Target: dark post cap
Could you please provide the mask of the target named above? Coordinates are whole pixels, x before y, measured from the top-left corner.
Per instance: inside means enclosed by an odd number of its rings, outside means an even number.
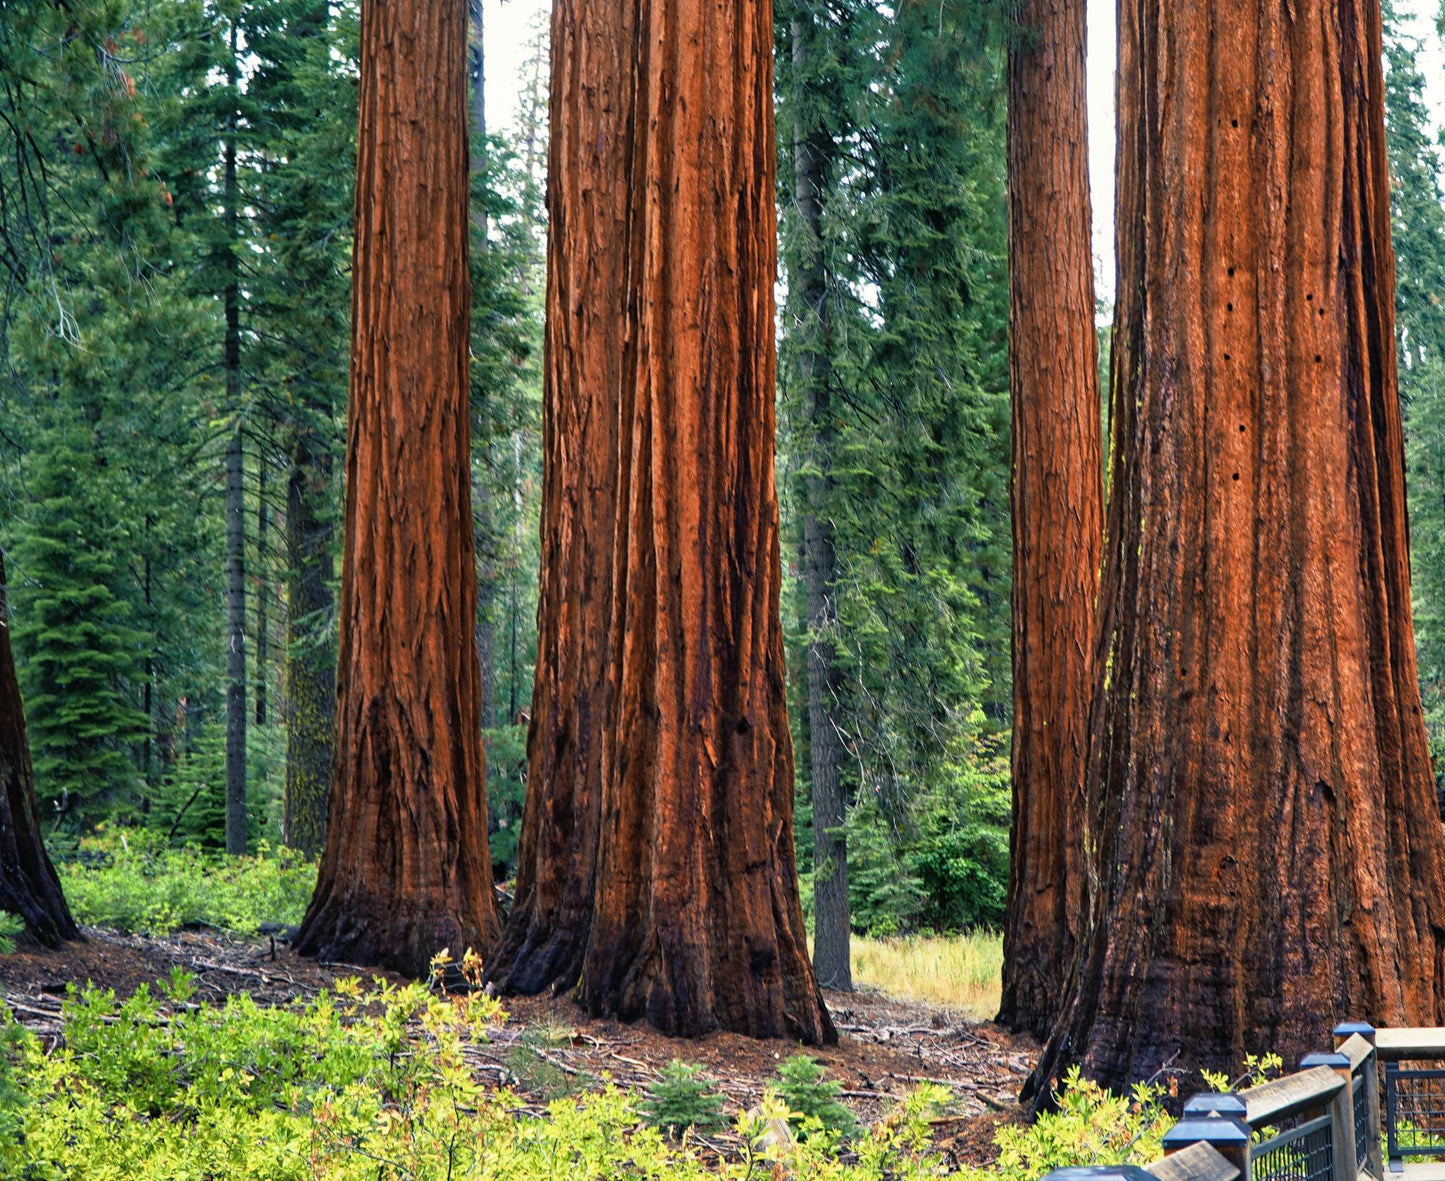
[[[1154,1181],[1153,1176],[1138,1165],[1119,1165],[1117,1166],[1075,1166],[1056,1169],[1046,1175],[1045,1181]]]
[[[1196,1115],[1188,1114],[1163,1135],[1162,1144],[1165,1149],[1178,1149],[1197,1142],[1202,1142],[1217,1146],[1242,1146],[1250,1143],[1251,1131],[1248,1125],[1239,1119],[1221,1115]]]
[[[1307,1054],[1300,1059],[1300,1070],[1321,1066],[1335,1068],[1350,1068],[1350,1059],[1340,1052],[1319,1052]]]
[[[1235,1092],[1203,1092],[1193,1096],[1184,1105],[1183,1112],[1186,1117],[1212,1114],[1243,1119],[1247,1111],[1246,1101]]]
[[[1366,1022],[1346,1021],[1336,1025],[1333,1031],[1334,1035],[1341,1038],[1347,1038],[1352,1035],[1358,1034],[1367,1038],[1376,1032],[1373,1026]]]

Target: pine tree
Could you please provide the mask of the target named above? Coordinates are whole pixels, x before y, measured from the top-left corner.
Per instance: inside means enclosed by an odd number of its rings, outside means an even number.
[[[929,819],[938,800],[964,795],[994,817],[999,782],[977,774],[977,739],[1009,718],[1007,290],[1003,152],[1003,26],[978,6],[948,2],[928,15],[910,4],[893,15],[866,1],[785,8],[778,56],[783,126],[812,125],[824,163],[815,227],[798,200],[797,144],[781,153],[782,250],[790,302],[783,318],[781,397],[785,524],[801,547],[807,519],[829,523],[835,560],[836,623],[823,632],[810,620],[790,657],[804,667],[819,639],[832,639],[836,683],[832,719],[847,755],[839,770],[848,809],[850,902],[854,925],[917,924],[934,905],[922,883],[922,861],[947,859],[934,840],[954,837]],[[803,306],[809,267],[822,273],[827,332],[819,338],[820,314]],[[815,48],[795,62],[790,49],[794,13],[814,23]],[[828,415],[815,422],[817,387],[804,373],[827,373]],[[814,759],[812,725],[801,727],[799,747]],[[1002,881],[995,902],[979,920],[1000,922]]]

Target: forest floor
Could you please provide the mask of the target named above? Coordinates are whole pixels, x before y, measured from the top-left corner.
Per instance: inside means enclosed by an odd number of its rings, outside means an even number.
[[[1023,1119],[1016,1095],[1036,1056],[1037,1046],[994,1025],[942,1007],[864,992],[830,993],[826,997],[841,1036],[838,1045],[810,1052],[844,1089],[842,1097],[864,1123],[883,1117],[915,1082],[932,1080],[948,1087],[957,1099],[952,1112],[933,1121],[937,1142],[949,1166],[986,1163],[994,1158],[994,1133],[999,1125]],[[609,1080],[627,1091],[644,1093],[664,1066],[677,1057],[700,1065],[718,1082],[731,1116],[756,1104],[783,1060],[800,1050],[796,1044],[718,1032],[691,1042],[666,1037],[643,1025],[588,1018],[569,998],[505,998],[508,1018],[474,1054],[478,1073],[514,1087],[537,1112],[552,1098]],[[239,938],[209,931],[185,930],[161,939],[87,928],[85,941],[54,951],[18,951],[0,957],[0,993],[18,1020],[46,1039],[62,1035],[60,1005],[69,985],[91,983],[125,998],[143,984],[156,984],[180,967],[195,976],[196,1000],[220,1004],[231,994],[248,992],[260,1003],[282,1004],[312,996],[342,976],[403,980],[374,970],[305,960],[269,937]],[[729,1137],[721,1135],[713,1147],[726,1156]]]

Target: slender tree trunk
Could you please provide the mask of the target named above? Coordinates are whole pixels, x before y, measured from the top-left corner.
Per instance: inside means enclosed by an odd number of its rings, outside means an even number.
[[[80,933],[70,913],[58,879],[44,847],[37,807],[23,710],[10,639],[3,554],[0,554],[0,909],[22,918],[28,935],[45,946],[56,947],[64,940],[80,938]]]
[[[1017,37],[1009,52],[1008,158],[1010,211],[1013,581],[1013,816],[1001,1021],[1042,1036],[1055,1018],[1075,951],[1086,887],[1081,836],[1096,602],[1102,549],[1103,506],[1100,414],[1087,145],[1084,0],[1018,0]]]
[[[1119,70],[1118,305],[1107,547],[1086,817],[1093,920],[1077,978],[1034,1080],[1052,1080],[1071,1058],[1108,1085],[1147,1075],[1177,1055],[1177,1068],[1237,1068],[1245,1051],[1277,1050],[1291,1060],[1336,1019],[1360,1013],[1382,1024],[1435,1024],[1445,1017],[1445,845],[1436,815],[1412,640],[1402,439],[1393,342],[1393,282],[1383,124],[1380,13],[1377,0],[1300,0],[1291,7],[1128,3],[1121,5]]]
[[[549,334],[548,493],[613,510],[598,532],[579,537],[574,506],[545,502],[544,550],[575,562],[578,550],[612,548],[608,629],[600,667],[576,660],[578,618],[557,598],[544,599],[529,782],[542,785],[526,852],[551,851],[566,900],[580,860],[593,879],[572,928],[538,939],[553,975],[536,983],[575,988],[590,1013],[647,1019],[666,1032],[687,1036],[718,1028],[816,1043],[836,1037],[807,955],[793,850],[791,746],[787,726],[779,598],[780,564],[773,456],[775,210],[770,3],[751,0],[724,6],[647,6],[633,0],[558,6],[554,12],[552,235]],[[596,772],[568,778],[572,815],[559,816],[557,786],[540,773],[559,749],[572,758],[577,734],[601,729]],[[555,418],[579,413],[617,422],[616,449],[597,455],[607,432],[558,431]],[[533,869],[527,906],[511,922],[526,938],[542,913]],[[528,961],[508,942],[499,968],[515,987]],[[553,683],[576,686],[566,714],[550,698]],[[596,497],[592,473],[611,467],[618,483]]]
[[[286,780],[283,807],[283,838],[287,845],[311,857],[320,854],[325,845],[328,803],[331,787],[332,741],[336,701],[336,647],[330,636],[332,557],[332,527],[322,508],[331,479],[331,457],[305,426],[297,428],[288,480],[286,521],[289,577],[287,593],[287,737]]]
[[[223,213],[226,242],[225,261],[227,277],[223,295],[225,336],[224,341],[224,365],[227,408],[236,419],[226,455],[227,649],[226,808],[225,837],[227,854],[243,854],[247,847],[246,798],[246,737],[245,560],[241,354],[240,349],[240,286],[237,244],[239,217],[236,115],[234,109],[228,115],[223,151]],[[236,86],[237,28],[231,24],[228,81],[233,97]]]
[[[421,974],[441,947],[487,949],[497,931],[487,834],[485,771],[480,732],[480,682],[475,643],[476,583],[471,517],[468,347],[470,302],[465,8],[442,0],[363,5],[352,317],[352,345],[336,745],[328,830],[317,888],[295,943],[299,952]]]
[[[226,453],[227,635],[226,826],[226,851],[230,854],[245,854],[247,843],[246,802],[246,740],[247,710],[246,693],[244,515],[242,430],[238,417]]]
[[[267,683],[269,654],[267,574],[270,568],[266,555],[269,530],[269,507],[267,503],[267,466],[265,453],[258,455],[257,468],[258,496],[257,522],[256,637],[255,681],[255,723],[258,727],[267,725]]]
[[[831,518],[833,443],[829,306],[829,284],[822,244],[823,197],[832,145],[826,130],[809,125],[801,114],[793,135],[794,202],[806,234],[795,276],[798,304],[807,322],[801,325],[796,378],[802,393],[804,423],[809,449],[802,541],[808,647],[809,738],[814,844],[814,968],[821,986],[843,990],[852,989],[847,848],[843,827],[846,820],[846,793],[841,774],[844,756],[839,716],[843,679],[838,667],[834,639],[838,626],[836,594],[837,567]],[[805,80],[821,34],[812,16],[799,12],[791,21],[792,67],[795,76]],[[811,111],[814,104],[798,103],[799,112]]]
[[[496,674],[495,639],[492,615],[496,601],[496,563],[494,559],[495,538],[491,506],[491,489],[474,489],[473,520],[475,546],[480,550],[478,566],[478,606],[476,630],[476,644],[479,667],[481,723],[485,729],[496,725]]]

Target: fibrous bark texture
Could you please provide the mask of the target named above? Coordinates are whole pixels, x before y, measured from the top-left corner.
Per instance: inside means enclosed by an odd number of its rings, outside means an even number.
[[[1108,540],[1101,599],[1103,652],[1088,782],[1088,852],[1097,889],[1079,977],[1034,1081],[1046,1084],[1069,1059],[1113,1085],[1163,1066],[1237,1068],[1245,1051],[1311,1049],[1334,1019],[1355,1015],[1383,1024],[1434,1024],[1445,1015],[1445,845],[1437,819],[1412,643],[1401,425],[1396,385],[1379,9],[1375,0],[1299,0],[1293,6],[1127,2],[1120,5],[1118,287]]]
[[[350,394],[336,745],[326,848],[316,892],[295,943],[303,953],[421,973],[439,949],[487,948],[497,932],[489,855],[475,628],[476,594],[469,487],[468,346],[469,311],[466,9],[438,0],[363,5]]]
[[[1095,618],[1103,528],[1102,459],[1087,140],[1084,0],[1021,0],[1015,11],[1020,28],[1009,55],[1008,167],[1010,203],[1010,376],[1012,407],[1013,631],[1013,817],[1000,1020],[1042,1036],[1055,1018],[1076,946],[1086,889],[1081,838]]]
[[[541,648],[530,746],[533,793],[525,819],[518,904],[493,972],[510,988],[571,987],[592,1013],[646,1018],[665,1032],[691,1036],[716,1027],[818,1043],[835,1037],[808,959],[793,854],[793,766],[787,726],[779,598],[780,563],[773,453],[775,211],[770,4],[753,0],[722,6],[611,0],[583,5],[563,0],[554,11],[548,376]]]
[[[43,843],[26,736],[25,720],[13,657],[6,600],[4,561],[0,556],[0,910],[21,917],[28,935],[46,946],[56,947],[64,940],[80,937]]]
[[[551,120],[547,196],[549,220],[544,360],[542,524],[537,656],[528,744],[528,788],[519,843],[515,900],[500,944],[489,959],[488,974],[507,990],[522,993],[568,988],[577,981],[590,928],[596,880],[602,773],[602,731],[606,723],[608,634],[611,615],[614,528],[617,508],[617,401],[625,378],[628,191],[632,52],[637,25],[635,5],[607,0],[597,4],[556,3],[552,20]]]

